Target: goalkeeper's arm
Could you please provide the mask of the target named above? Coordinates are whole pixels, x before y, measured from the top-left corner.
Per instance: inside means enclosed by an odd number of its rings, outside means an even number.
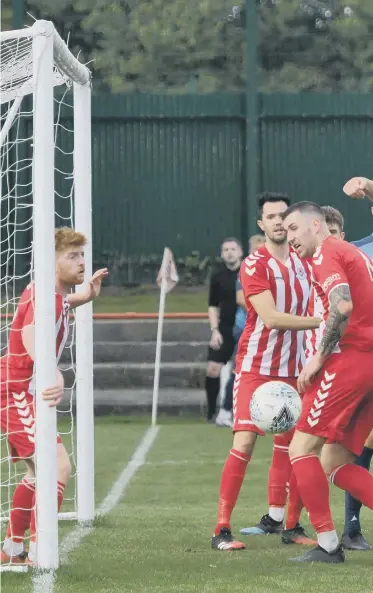
[[[88,283],[88,287],[86,291],[77,293],[71,293],[67,295],[67,298],[71,308],[75,308],[79,306],[83,305],[91,301],[95,298],[100,294],[101,286],[103,280],[108,274],[107,268],[97,270]]]
[[[64,392],[64,379],[60,370],[56,366],[56,381],[54,385],[45,389],[42,393],[43,400],[48,402],[49,407],[57,406],[63,398]],[[25,349],[32,360],[35,361],[35,325],[27,325],[22,330],[22,341]]]

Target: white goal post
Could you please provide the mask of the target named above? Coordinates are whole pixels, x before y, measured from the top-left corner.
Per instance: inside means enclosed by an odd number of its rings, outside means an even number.
[[[41,398],[41,391],[55,383],[56,351],[55,318],[55,272],[54,268],[55,186],[54,87],[61,85],[73,86],[74,114],[73,185],[74,229],[85,234],[88,240],[85,252],[86,264],[86,281],[92,274],[91,179],[91,88],[90,71],[73,56],[50,21],[36,21],[32,27],[16,31],[8,31],[0,34],[1,50],[1,91],[2,125],[0,136],[0,149],[6,144],[15,118],[26,95],[32,96],[32,209],[32,249],[33,277],[35,284],[35,367],[36,433],[35,437],[37,530],[37,564],[40,569],[54,569],[58,567],[57,465],[56,460],[56,448],[57,416],[55,408],[49,408]],[[75,381],[77,422],[77,519],[85,524],[94,520],[94,435],[93,390],[93,346],[92,307],[91,303],[77,309],[75,325],[76,333],[76,377]],[[83,285],[76,290],[84,290]]]

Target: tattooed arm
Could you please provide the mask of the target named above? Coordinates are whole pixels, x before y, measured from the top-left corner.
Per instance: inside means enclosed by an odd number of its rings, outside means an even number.
[[[319,353],[323,359],[330,355],[341,338],[347,326],[353,307],[349,285],[345,284],[340,284],[329,294],[329,313],[324,334],[320,346]]]
[[[307,364],[302,371],[298,378],[298,390],[301,394],[309,387],[314,377],[321,369],[326,359],[333,351],[335,347],[341,338],[347,326],[353,307],[350,291],[348,284],[340,284],[333,289],[329,295],[329,313],[326,325],[326,329],[319,349],[311,360]]]

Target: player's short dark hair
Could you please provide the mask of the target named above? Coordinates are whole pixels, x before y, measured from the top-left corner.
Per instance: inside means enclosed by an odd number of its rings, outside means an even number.
[[[241,249],[243,248],[241,242],[241,241],[234,237],[226,237],[221,243],[221,249],[225,243],[231,242],[235,242]]]
[[[258,219],[262,219],[263,209],[264,205],[269,202],[272,203],[283,202],[289,207],[291,203],[289,196],[287,194],[272,192],[263,192],[258,196],[257,205],[258,215]]]
[[[327,225],[337,225],[340,229],[340,231],[343,231],[344,227],[344,218],[340,211],[335,208],[331,206],[322,206],[321,208],[325,214],[325,218]]]
[[[302,214],[309,214],[314,215],[325,221],[325,214],[321,206],[315,203],[308,201],[302,201],[294,204],[288,207],[288,209],[284,212],[282,216],[284,221],[291,213],[295,212],[299,212]]]

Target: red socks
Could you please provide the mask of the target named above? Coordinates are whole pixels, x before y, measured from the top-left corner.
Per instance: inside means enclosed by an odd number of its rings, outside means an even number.
[[[221,528],[226,528],[230,529],[230,523],[231,515],[236,504],[245,474],[247,465],[251,457],[232,448],[224,466],[221,479],[217,523],[215,531],[215,535],[219,534]]]
[[[34,542],[36,538],[36,494],[34,494],[33,507],[33,509],[31,515],[31,524],[30,526],[31,538]],[[58,509],[58,511],[60,510],[63,500],[63,494],[65,486],[66,485],[59,481],[57,483]]]
[[[329,484],[319,459],[316,455],[304,455],[292,459],[291,461],[297,484],[300,496],[309,514],[309,518],[317,533],[329,531],[334,531],[334,525],[332,520],[329,502]]]
[[[330,476],[330,481],[339,488],[348,492],[356,499],[373,511],[373,475],[365,468],[352,464],[345,464],[335,469]]]
[[[26,477],[17,486],[13,496],[12,507],[10,513],[10,518],[6,534],[6,537],[17,543],[23,542],[25,536],[25,532],[29,529],[30,525],[31,513],[34,502],[33,501],[35,490],[35,484],[34,480],[29,481]]]
[[[292,529],[299,523],[300,519],[301,512],[303,508],[303,503],[299,494],[299,492],[295,474],[293,470],[292,472],[289,484],[288,503],[286,519],[285,525],[285,529]]]
[[[60,510],[62,505],[65,486],[66,485],[59,481],[57,483],[57,487],[58,505],[58,513]]]
[[[272,461],[269,471],[268,478],[268,503],[270,507],[278,507],[283,508],[286,506],[287,498],[287,490],[292,470],[288,450],[288,445],[281,435],[276,435],[274,438],[274,443]]]

